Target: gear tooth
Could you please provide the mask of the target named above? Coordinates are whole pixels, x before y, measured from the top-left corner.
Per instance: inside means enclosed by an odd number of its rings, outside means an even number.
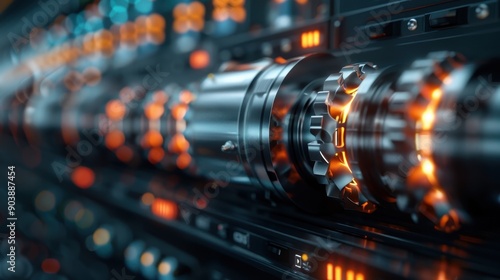
[[[326,98],[325,103],[328,106],[332,106],[336,95],[336,91],[330,91]]]
[[[332,74],[326,79],[323,85],[323,89],[326,91],[331,91],[335,92],[339,85],[339,82],[338,82],[341,76],[340,74]]]
[[[312,116],[311,119],[310,130],[311,134],[316,135],[318,135],[320,132],[322,128],[323,118],[323,116]]]
[[[365,72],[370,72],[374,70],[373,64],[354,64],[343,67],[339,73],[328,77],[323,84],[323,91],[318,91],[312,104],[315,116],[312,116],[310,122],[310,131],[317,139],[309,143],[308,148],[310,159],[314,161],[313,172],[316,175],[318,182],[325,185],[327,196],[342,200],[345,204],[345,208],[367,212],[371,212],[375,210],[375,204],[372,203],[362,194],[357,186],[351,184],[353,181],[353,175],[349,168],[336,157],[336,153],[344,151],[336,148],[333,142],[335,133],[339,125],[339,119],[335,118],[342,116],[345,107],[354,97],[354,93],[361,83],[365,76]],[[349,184],[353,189],[345,190]]]
[[[315,114],[319,115],[323,115],[328,114],[328,106],[325,101],[330,92],[328,91],[320,91],[322,92],[318,92],[317,95],[316,99],[314,102],[313,107]]]
[[[322,157],[321,148],[322,143],[318,142],[319,141],[315,141],[308,144],[308,151],[310,159],[310,160],[327,164],[329,162],[325,162],[325,159]]]
[[[325,158],[330,159],[334,156],[336,151],[334,146],[333,143],[325,143],[320,146],[321,153]]]
[[[396,199],[396,204],[398,208],[402,211],[406,211],[408,208],[410,202],[409,201],[409,197],[406,195],[398,195]]]
[[[326,193],[328,197],[335,198],[339,198],[340,196],[340,192],[337,187],[333,184],[330,184],[326,185]]]
[[[328,164],[323,163],[318,161],[317,163],[316,161],[313,168],[313,172],[315,175],[322,176],[326,177],[328,172]]]

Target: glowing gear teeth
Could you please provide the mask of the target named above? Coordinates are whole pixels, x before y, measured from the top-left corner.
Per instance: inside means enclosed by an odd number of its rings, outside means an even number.
[[[310,123],[310,131],[317,139],[308,144],[308,151],[310,160],[314,161],[313,172],[316,176],[320,184],[325,184],[327,196],[341,200],[344,206],[344,208],[366,212],[371,212],[375,209],[375,205],[367,200],[354,181],[354,177],[345,160],[345,147],[343,141],[343,133],[345,133],[345,123],[348,106],[353,99],[359,86],[368,72],[372,72],[376,68],[371,64],[368,63],[364,64],[354,64],[343,67],[338,74],[332,75],[325,80],[323,90],[317,93],[313,105],[315,115],[311,116]]]

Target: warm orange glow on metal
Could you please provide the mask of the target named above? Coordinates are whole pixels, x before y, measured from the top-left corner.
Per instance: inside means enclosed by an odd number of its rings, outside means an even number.
[[[205,50],[196,50],[190,54],[189,61],[191,68],[196,69],[203,69],[207,67],[210,63],[210,54]]]
[[[112,120],[122,120],[126,113],[126,107],[121,101],[117,100],[110,100],[106,105],[105,111],[108,118]]]
[[[320,45],[320,31],[318,30],[313,30],[315,31],[311,31],[303,32],[301,36],[301,47],[305,49],[305,48],[309,48],[316,47]]]
[[[283,64],[287,62],[288,61],[284,58],[280,56],[275,58],[275,62],[279,64]]]
[[[112,150],[116,149],[122,145],[124,144],[125,138],[124,134],[119,130],[114,130],[106,134],[105,140],[105,144],[107,148]]]
[[[93,171],[90,168],[81,166],[80,167],[76,167],[73,171],[71,175],[71,179],[74,184],[78,187],[84,189],[90,188],[94,183],[95,179],[95,175]]]
[[[177,217],[178,211],[177,206],[174,202],[164,199],[160,198],[156,198],[153,202],[151,208],[152,213],[156,216],[164,219],[171,220],[175,219]]]
[[[333,264],[329,263],[327,265],[327,275],[326,279],[329,280],[334,280],[334,276],[333,271],[334,269]]]
[[[296,3],[300,5],[304,5],[308,3],[308,0],[295,0]]]
[[[180,33],[185,33],[191,30],[197,32],[201,31],[204,27],[205,21],[204,23],[205,8],[203,4],[196,1],[188,4],[184,3],[180,3],[176,5],[173,11],[173,15],[174,19],[173,28],[175,32]]]

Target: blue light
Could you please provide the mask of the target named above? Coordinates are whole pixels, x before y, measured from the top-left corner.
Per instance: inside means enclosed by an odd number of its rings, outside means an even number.
[[[118,24],[122,24],[128,21],[128,16],[126,8],[121,6],[116,6],[114,7],[113,7],[109,15],[110,18],[113,23]]]
[[[94,32],[99,30],[103,28],[103,24],[102,20],[97,17],[91,17],[85,24],[85,28],[87,32]]]
[[[150,0],[134,0],[135,8],[139,13],[147,14],[152,12],[153,8],[153,2]]]
[[[116,6],[126,7],[124,8],[128,7],[129,1],[125,0],[111,0],[110,3],[112,7],[118,7]]]

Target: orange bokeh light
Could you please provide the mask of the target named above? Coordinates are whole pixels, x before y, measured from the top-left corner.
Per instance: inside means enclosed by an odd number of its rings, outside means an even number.
[[[185,152],[189,149],[189,142],[185,139],[184,135],[177,133],[179,134],[175,134],[172,138],[169,147],[170,151],[176,153],[180,153],[178,154]]]
[[[74,169],[71,175],[72,182],[78,187],[84,189],[86,189],[90,187],[94,184],[95,179],[95,175],[94,173],[90,168],[81,166]]]
[[[160,118],[163,115],[164,111],[164,106],[160,104],[156,103],[151,103],[146,107],[144,112],[146,117],[151,120],[155,120]]]
[[[129,162],[133,159],[134,153],[132,149],[130,147],[126,146],[120,146],[115,152],[116,155],[119,160],[123,162]]]
[[[315,47],[320,45],[320,34],[319,30],[313,30],[315,31],[311,31],[303,32],[301,36],[301,47],[304,48],[310,48]]]
[[[152,164],[156,164],[160,162],[164,158],[165,154],[165,151],[161,148],[154,148],[150,150],[148,154],[148,159]]]
[[[159,132],[155,130],[150,130],[152,131],[148,131],[144,137],[144,145],[147,147],[158,147],[162,145],[163,143],[163,137],[160,132]]]
[[[179,98],[181,102],[185,104],[189,104],[190,102],[194,100],[194,95],[188,90],[183,90],[181,93]]]
[[[181,154],[180,154],[176,161],[176,164],[179,169],[183,169],[188,168],[191,162],[191,155],[190,157],[189,153],[186,152]]]
[[[107,103],[105,110],[107,115],[109,119],[114,120],[122,120],[125,115],[126,111],[126,107],[121,101],[117,100],[112,100]]]
[[[172,220],[176,218],[178,213],[178,209],[176,203],[165,199],[159,198],[155,198],[152,204],[151,209],[153,214],[158,217],[169,220]]]
[[[173,105],[172,112],[172,117],[176,120],[182,120],[185,115],[187,111],[188,107],[186,104],[178,104],[174,106]]]
[[[60,264],[58,260],[51,258],[47,258],[42,262],[41,267],[43,271],[44,272],[50,274],[55,274],[59,272],[60,268]]]
[[[189,63],[192,69],[203,69],[207,67],[210,63],[210,54],[205,50],[196,50],[191,53],[189,59]]]
[[[115,130],[108,133],[105,138],[105,143],[106,147],[112,150],[113,150],[119,147],[123,144],[125,140],[125,136],[124,135],[121,131],[117,130]]]

